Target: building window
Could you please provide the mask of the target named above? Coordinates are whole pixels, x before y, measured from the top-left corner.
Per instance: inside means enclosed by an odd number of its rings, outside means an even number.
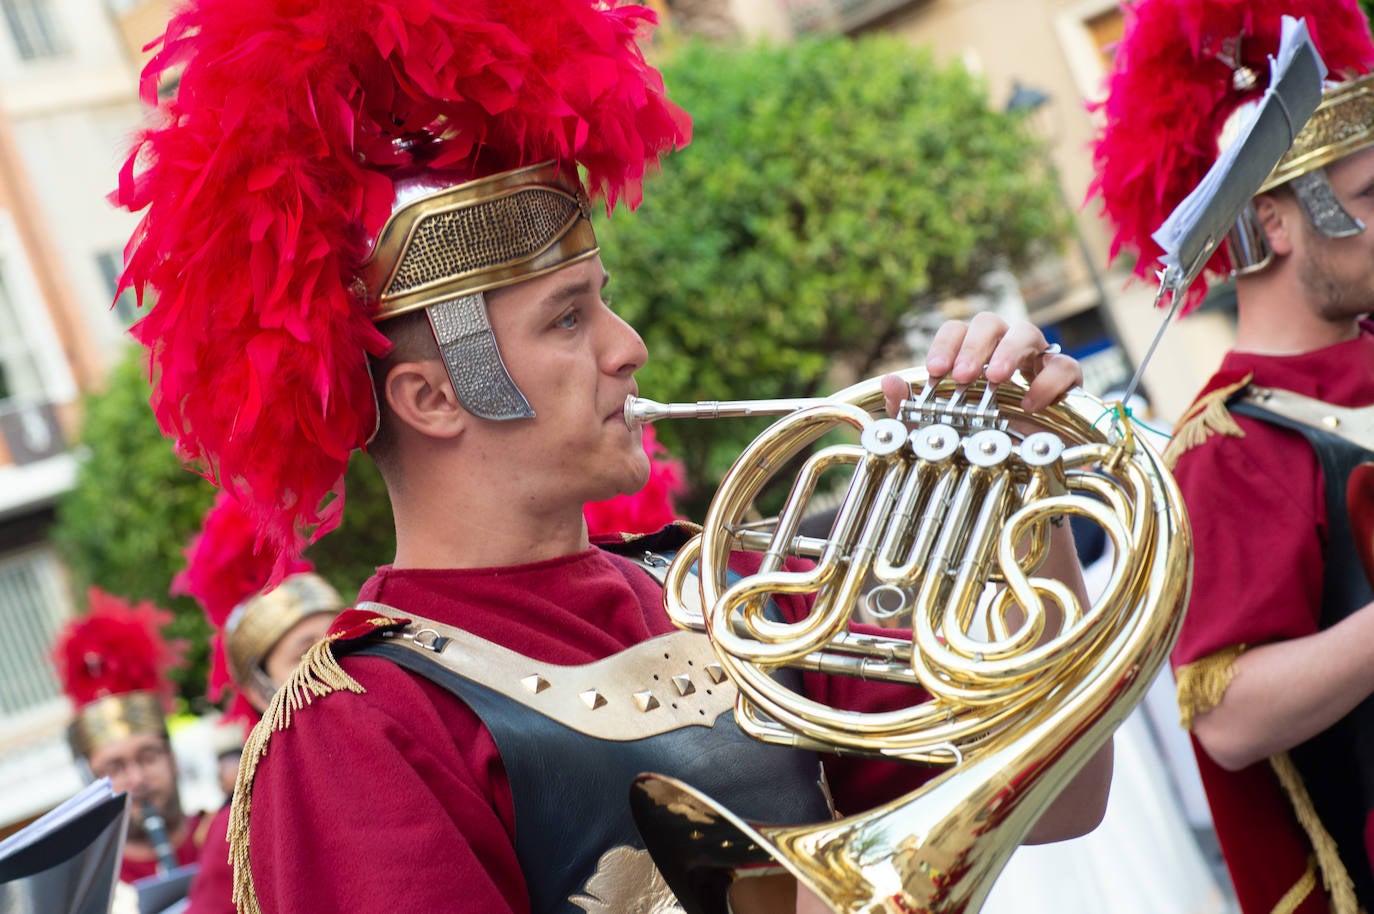
[[[6,632],[6,646],[0,653],[0,718],[9,718],[51,708],[62,701],[62,694],[50,657],[57,631],[69,614],[59,563],[54,553],[45,545],[0,556],[0,623]]]
[[[64,43],[55,22],[48,0],[0,0],[4,15],[19,54],[24,60],[34,60],[58,56],[65,50]]]
[[[44,399],[44,388],[36,360],[28,342],[29,338],[20,322],[4,275],[0,272],[0,404],[12,399],[35,401]]]
[[[782,0],[795,34],[800,34],[849,33],[900,9],[913,5],[916,0]]]
[[[106,283],[110,297],[114,299],[114,309],[125,328],[130,326],[139,318],[136,293],[131,289],[126,289],[115,298],[123,265],[122,253],[116,251],[105,251],[97,254],[97,264]]]
[[[1124,34],[1124,19],[1120,10],[1113,8],[1086,19],[1084,25],[1098,54],[1104,72],[1111,69],[1116,47]]]

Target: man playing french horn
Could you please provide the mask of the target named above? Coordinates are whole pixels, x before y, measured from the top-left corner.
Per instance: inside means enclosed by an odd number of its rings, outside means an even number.
[[[651,14],[579,0],[498,3],[199,0],[177,14],[144,81],[181,64],[178,94],[132,156],[120,200],[148,213],[131,247],[127,280],[160,296],[136,332],[152,353],[162,423],[258,516],[268,543],[286,555],[331,525],[342,502],[338,485],[349,450],[366,445],[389,487],[398,547],[275,699],[245,749],[230,827],[236,901],[241,912],[352,911],[676,911],[633,825],[626,795],[640,771],[663,771],[718,795],[747,818],[775,822],[816,822],[893,798],[931,776],[920,766],[816,755],[752,741],[734,725],[732,684],[720,679],[705,637],[677,630],[664,612],[662,585],[631,557],[674,550],[689,532],[676,525],[647,538],[591,544],[581,507],[644,485],[649,461],[624,408],[648,355],[638,334],[609,308],[586,195],[636,200],[644,167],[688,139],[690,127],[634,44]],[[985,316],[941,328],[926,359],[931,375],[1004,383],[1018,370],[1032,379],[1022,406],[1032,412],[1061,398],[1082,379],[1075,360],[1050,351],[1038,329]],[[1101,817],[1110,773],[1110,750],[1099,753],[1034,828],[1031,840],[1057,840],[1090,830]],[[792,910],[792,888],[773,866],[754,866],[728,887],[733,910]],[[910,704],[911,688],[806,677],[807,694],[845,706]],[[1068,526],[1058,526],[1044,571],[1082,592]],[[778,597],[783,616],[804,617],[806,598]],[[894,378],[883,387],[893,407],[910,393]]]

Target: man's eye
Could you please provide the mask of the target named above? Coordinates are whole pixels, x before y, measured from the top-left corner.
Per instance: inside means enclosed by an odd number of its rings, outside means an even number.
[[[571,329],[577,326],[578,322],[578,316],[576,311],[568,311],[559,317],[556,322],[556,326],[563,329]]]

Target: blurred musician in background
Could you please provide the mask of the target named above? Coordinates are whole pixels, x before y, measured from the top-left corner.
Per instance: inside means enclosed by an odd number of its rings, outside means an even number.
[[[1265,87],[1283,15],[1303,17],[1330,72],[1321,105],[1267,180],[1210,266],[1213,279],[1233,275],[1238,312],[1235,346],[1181,420],[1169,454],[1189,509],[1195,535],[1196,571],[1188,613],[1174,655],[1183,725],[1190,728],[1220,843],[1245,914],[1374,910],[1374,882],[1369,853],[1374,832],[1374,668],[1367,655],[1374,632],[1374,597],[1360,559],[1372,544],[1351,534],[1374,509],[1366,471],[1353,469],[1373,459],[1374,357],[1374,230],[1374,48],[1368,23],[1354,0],[1230,3],[1145,0],[1125,8],[1126,32],[1116,54],[1096,156],[1105,211],[1118,225],[1117,244],[1139,253],[1142,271],[1156,260],[1151,234],[1211,164],[1217,148]],[[1205,289],[1201,281],[1187,302],[1195,306]]]
[[[186,551],[187,566],[173,583],[173,590],[196,598],[214,631],[207,695],[214,701],[230,700],[220,725],[253,727],[278,689],[286,682],[304,654],[326,635],[335,616],[345,607],[342,597],[303,559],[294,560],[281,584],[263,593],[275,559],[259,547],[254,526],[230,493],[222,489]],[[232,871],[229,861],[228,828],[231,809],[228,801],[211,821],[200,859],[200,867],[191,888],[187,914],[231,914],[236,910],[232,897]]]
[[[164,714],[170,707],[172,692],[166,673],[179,662],[176,650],[164,640],[160,630],[172,617],[147,602],[132,604],[92,587],[88,594],[88,613],[68,623],[57,636],[53,655],[63,687],[77,710],[68,732],[73,751],[95,778],[109,777],[114,790],[130,794],[130,819],[119,880],[127,883],[196,862],[206,836],[209,816],[184,813],[178,787],[177,765],[169,740]]]

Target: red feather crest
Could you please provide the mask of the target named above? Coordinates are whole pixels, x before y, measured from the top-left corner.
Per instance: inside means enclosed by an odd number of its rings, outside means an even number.
[[[132,604],[92,586],[88,592],[89,611],[85,616],[71,621],[59,633],[53,649],[53,657],[63,689],[78,709],[100,698],[139,691],[156,693],[170,711],[173,686],[166,676],[167,671],[181,665],[181,644],[164,640],[161,629],[172,620],[171,614],[146,601]]]
[[[236,606],[265,588],[277,559],[265,546],[255,525],[242,506],[227,490],[221,490],[203,520],[201,530],[192,539],[185,550],[186,566],[173,580],[170,592],[175,595],[188,595],[197,600],[214,629],[222,629]],[[313,564],[306,558],[293,558],[286,565],[286,574],[313,570]]]
[[[590,536],[619,533],[645,533],[654,532],[680,518],[673,501],[686,491],[685,472],[681,462],[668,456],[667,449],[658,442],[652,426],[644,426],[643,431],[643,443],[650,462],[650,475],[647,483],[639,492],[585,505],[584,512]]]
[[[234,609],[241,603],[266,587],[278,558],[264,545],[256,526],[229,490],[221,490],[203,520],[201,530],[190,542],[185,551],[187,565],[173,580],[170,593],[188,595],[196,599],[216,633],[212,639],[207,695],[213,701],[220,701],[227,689],[234,697],[224,719],[256,719],[257,715],[240,694],[230,674],[223,636],[223,629]],[[314,570],[313,564],[303,557],[287,560],[284,569],[286,575]]]
[[[475,177],[550,159],[581,164],[591,194],[636,205],[646,167],[690,138],[689,118],[665,98],[660,75],[646,63],[636,41],[655,20],[649,9],[580,0],[197,0],[176,13],[143,77],[143,96],[152,104],[159,82],[180,70],[175,96],[161,104],[160,123],[141,134],[121,173],[115,202],[145,215],[127,247],[123,284],[158,300],[133,333],[149,350],[154,412],[182,455],[238,496],[277,561],[270,583],[280,581],[288,558],[338,524],[343,502],[343,475],[350,452],[364,444],[375,425],[375,406],[365,361],[389,346],[351,289],[355,269],[390,212],[394,190],[384,170],[412,164],[410,148],[424,149],[426,167],[460,170]]]
[[[1374,44],[1369,25],[1355,0],[1142,0],[1121,6],[1126,26],[1107,81],[1107,98],[1097,107],[1104,119],[1093,149],[1096,176],[1088,195],[1101,195],[1103,211],[1116,226],[1110,257],[1125,249],[1137,254],[1136,275],[1152,277],[1162,251],[1150,236],[1204,176],[1219,154],[1218,139],[1228,117],[1243,103],[1264,93],[1269,73],[1268,56],[1277,54],[1282,16],[1303,17],[1333,79],[1346,78],[1366,72],[1374,65]],[[1223,244],[1186,296],[1184,313],[1202,300],[1208,276],[1225,278],[1231,268],[1230,255]],[[1232,87],[1232,67],[1223,60],[1239,37],[1240,61],[1260,78],[1256,87],[1242,93]]]

